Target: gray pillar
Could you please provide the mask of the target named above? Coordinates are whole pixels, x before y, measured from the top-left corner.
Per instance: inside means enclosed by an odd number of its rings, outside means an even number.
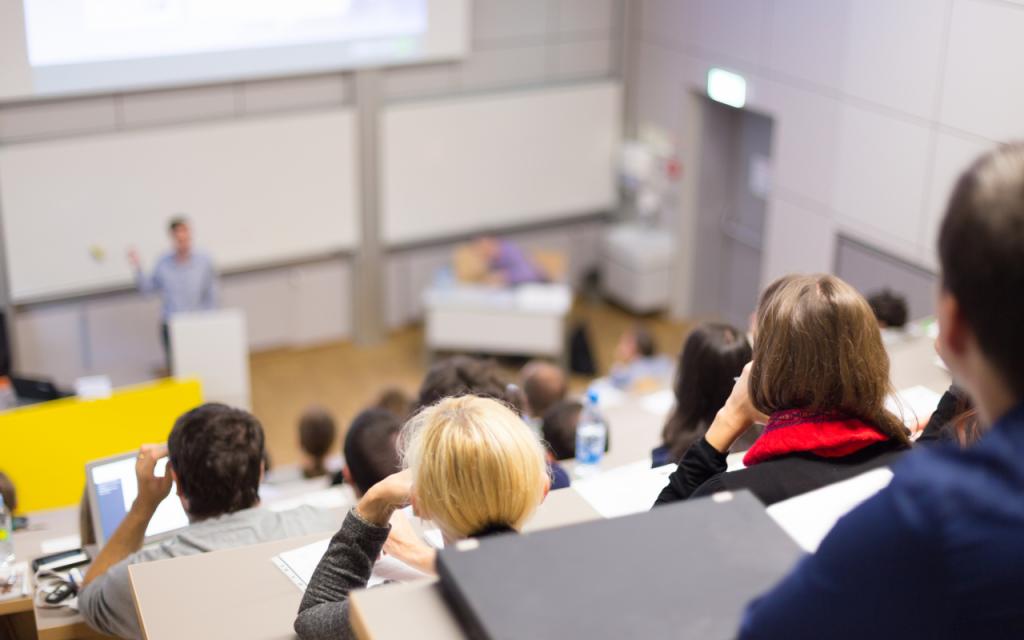
[[[367,345],[379,342],[385,338],[384,288],[385,284],[384,270],[385,254],[381,239],[381,215],[379,197],[378,131],[381,108],[381,70],[369,69],[355,72],[356,112],[358,131],[357,160],[360,178],[360,244],[355,254],[352,308],[353,314],[354,338],[357,344]]]

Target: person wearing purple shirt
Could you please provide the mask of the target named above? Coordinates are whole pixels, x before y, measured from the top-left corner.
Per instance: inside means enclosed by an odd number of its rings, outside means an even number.
[[[489,282],[509,286],[514,286],[531,283],[543,283],[549,279],[535,262],[514,242],[489,236],[484,236],[475,241],[475,247],[482,257],[486,260],[489,272]]]

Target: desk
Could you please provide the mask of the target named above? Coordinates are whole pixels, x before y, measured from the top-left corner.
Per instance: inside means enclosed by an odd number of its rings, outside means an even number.
[[[565,345],[565,320],[572,304],[572,295],[568,286],[562,284],[524,285],[515,288],[503,289],[468,285],[432,288],[423,294],[426,320],[425,341],[429,352],[446,351],[478,352],[501,355],[534,355],[562,358]]]
[[[39,640],[88,640],[107,637],[91,629],[77,612],[66,609],[45,609],[35,608],[31,596],[0,605],[0,616],[32,613]],[[46,541],[72,535],[77,536],[79,531],[78,508],[74,507],[34,513],[30,515],[30,529],[14,534],[15,554],[19,561],[30,560],[44,554],[43,545]],[[325,490],[323,481],[305,481],[283,490],[269,492],[266,502],[269,509],[293,508],[301,503],[309,503],[331,512],[339,526],[344,515],[355,499],[347,487]],[[327,500],[327,493],[338,492],[344,502],[343,506],[325,506],[329,502],[333,505],[338,500]],[[322,539],[325,534],[313,534],[312,539]],[[295,544],[284,547],[302,546]],[[240,569],[248,572],[250,568]]]
[[[910,336],[886,346],[890,359],[891,380],[897,390],[919,385],[941,394],[947,390],[951,383],[951,374],[937,364],[937,357],[934,347],[934,340],[926,336]]]
[[[41,609],[34,607],[33,596],[6,602],[0,606],[0,615],[25,614],[31,613],[36,631],[39,640],[82,640],[106,637],[90,629],[76,612],[65,609]],[[28,561],[44,554],[43,547],[45,541],[79,534],[78,507],[72,507],[32,513],[29,518],[29,529],[15,533],[13,537],[16,558],[20,561]]]
[[[294,637],[292,627],[302,594],[270,560],[273,556],[323,538],[323,533],[292,539],[198,555],[134,565],[129,570],[141,624],[149,640],[188,638],[194,640],[233,638],[272,640]],[[598,515],[572,488],[551,493],[525,529],[533,531],[596,519]],[[400,586],[413,587],[410,597],[422,600],[426,594],[428,610],[431,581]],[[401,618],[412,621],[417,628],[407,638],[419,636],[422,619],[403,614]],[[447,608],[434,606],[435,615],[447,615]],[[392,587],[382,587],[365,593],[388,590]]]

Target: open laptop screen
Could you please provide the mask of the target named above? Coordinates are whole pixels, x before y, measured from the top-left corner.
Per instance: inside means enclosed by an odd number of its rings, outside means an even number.
[[[138,492],[137,480],[135,474],[136,453],[129,453],[88,463],[86,471],[92,522],[98,545],[102,547],[110,538],[129,510]],[[159,505],[145,532],[146,541],[189,525],[188,519],[173,485],[170,493]],[[165,457],[157,463],[156,475],[164,475],[167,461]]]

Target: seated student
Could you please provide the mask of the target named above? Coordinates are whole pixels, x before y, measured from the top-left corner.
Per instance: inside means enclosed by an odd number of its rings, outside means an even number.
[[[609,376],[611,383],[618,388],[641,392],[654,390],[667,381],[671,375],[673,364],[671,359],[660,354],[653,335],[643,324],[637,324],[623,333],[616,347],[613,364]]]
[[[953,384],[943,395],[916,443],[938,443],[953,442],[962,447],[967,447],[977,442],[984,433],[977,411],[966,392]]]
[[[543,417],[549,409],[557,403],[564,400],[568,392],[568,382],[566,374],[562,368],[546,361],[536,360],[526,364],[520,372],[520,386],[522,390],[524,399],[523,414],[531,425],[538,428]]]
[[[829,275],[785,276],[769,286],[760,299],[752,365],[748,365],[705,434],[688,448],[655,504],[666,503],[725,490],[750,489],[766,506],[889,463],[909,447],[909,437],[901,421],[884,408],[889,383],[889,362],[875,319],[863,297],[841,279]],[[766,419],[766,428],[743,458],[747,469],[727,473],[726,454],[755,422]]]
[[[301,466],[302,476],[307,479],[322,477],[328,473],[326,461],[335,439],[337,430],[333,416],[324,407],[314,406],[306,409],[300,419],[298,430],[300,447],[303,457]]]
[[[391,529],[389,522],[395,510],[411,503],[417,515],[437,524],[446,543],[468,538],[516,531],[524,524],[547,494],[549,481],[539,440],[514,412],[492,399],[466,396],[446,399],[421,411],[404,428],[402,439],[406,471],[391,476],[370,489],[348,515],[319,564],[305,592],[294,627],[301,640],[336,640],[354,637],[348,623],[348,597],[351,590],[365,587]]]
[[[348,483],[352,486],[356,495],[360,498],[374,485],[400,470],[400,462],[397,439],[402,427],[400,420],[390,411],[378,408],[366,409],[356,416],[348,430],[343,444],[344,468],[332,478],[332,484]]]
[[[106,634],[126,638],[141,638],[141,633],[129,580],[128,565],[275,540],[332,529],[334,524],[327,514],[306,505],[283,513],[260,508],[258,489],[262,474],[263,430],[258,420],[248,412],[218,404],[205,404],[178,417],[166,445],[148,445],[141,448],[136,464],[138,494],[129,511],[113,535],[93,561],[78,597],[79,610],[90,626]],[[145,531],[158,505],[169,493],[173,481],[191,523],[187,528],[158,546],[142,549]],[[160,477],[155,475],[157,460],[168,455],[167,475]]]
[[[652,466],[656,467],[679,461],[690,446],[703,435],[714,419],[717,412],[723,407],[744,367],[751,360],[752,352],[749,342],[741,331],[729,325],[705,323],[694,329],[689,335],[679,356],[674,386],[675,406],[662,431],[662,444],[652,451]],[[738,450],[747,450],[758,434],[753,428],[743,439],[753,436],[749,442],[739,442],[734,446]]]
[[[801,561],[789,576],[750,606],[740,632],[740,638],[898,638],[902,640],[948,638],[1024,638],[1024,448],[1024,303],[1018,293],[1024,289],[1024,143],[1013,143],[983,155],[958,180],[947,208],[937,245],[941,270],[937,312],[940,330],[937,345],[943,359],[976,406],[982,423],[990,425],[978,443],[965,449],[952,446],[923,447],[902,459],[889,486],[838,521],[814,554]]]
[[[571,460],[575,458],[576,432],[583,406],[581,402],[565,400],[551,407],[544,415],[542,423],[542,436],[555,460]]]
[[[483,236],[473,242],[472,247],[486,270],[484,281],[495,286],[514,286],[531,283],[542,283],[547,281],[547,276],[539,265],[515,242],[490,236]]]
[[[384,409],[394,414],[399,421],[403,423],[412,414],[414,401],[406,391],[397,387],[390,387],[382,391],[373,405],[374,408]]]
[[[463,356],[455,356],[436,363],[428,372],[419,391],[418,408],[432,405],[447,397],[456,397],[464,395],[474,395],[496,399],[508,405],[521,414],[523,399],[517,388],[503,380],[496,364],[492,361]],[[569,474],[553,460],[549,465],[552,478],[552,489],[560,489],[570,486]]]
[[[868,302],[881,329],[904,329],[908,319],[908,305],[905,297],[897,294],[887,288],[868,296]]]

